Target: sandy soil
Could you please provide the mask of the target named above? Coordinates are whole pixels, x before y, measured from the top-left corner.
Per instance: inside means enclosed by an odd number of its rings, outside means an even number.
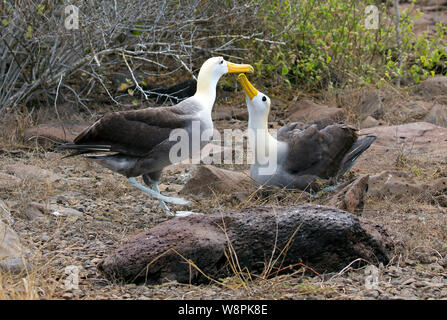
[[[151,286],[115,283],[107,280],[97,271],[96,266],[100,259],[116,248],[130,237],[167,219],[156,202],[128,184],[125,178],[79,157],[62,159],[62,154],[36,146],[14,145],[11,141],[20,141],[19,137],[3,144],[0,156],[1,172],[7,173],[20,165],[29,165],[48,170],[46,178],[36,178],[32,175],[24,176],[17,182],[0,188],[0,197],[8,206],[15,221],[12,226],[20,236],[23,245],[27,250],[26,257],[32,268],[29,272],[18,275],[0,273],[0,298],[65,299],[438,299],[447,297],[447,256],[446,209],[438,204],[417,197],[398,200],[367,197],[365,207],[361,215],[381,224],[388,229],[399,249],[388,266],[380,266],[378,273],[378,286],[372,289],[365,288],[368,270],[364,268],[355,270],[348,267],[337,274],[311,275],[299,272],[270,279],[264,279],[255,277],[249,282],[244,275],[238,275],[207,285],[194,286],[169,282],[161,285]],[[373,175],[389,169],[403,170],[419,181],[429,181],[435,177],[447,176],[445,164],[407,154],[404,161],[397,161],[400,150],[391,150],[386,156],[376,155],[372,148],[366,152],[351,171],[350,178],[367,173]],[[189,194],[194,203],[186,208],[174,207],[174,209],[207,212],[211,208],[216,209],[235,208],[261,202],[267,205],[279,202],[276,197],[257,199],[242,204],[226,196],[204,198]],[[165,194],[175,196],[185,182],[193,166],[179,165],[167,169],[162,179],[160,188]],[[56,216],[49,212],[34,221],[28,205],[33,202],[73,209],[83,213],[79,216]],[[79,288],[67,290],[64,284],[68,276],[66,266],[76,266],[80,272]],[[309,202],[324,203],[324,199],[311,200],[297,192],[282,198],[281,204]],[[244,128],[247,122],[234,120],[216,120],[216,128]],[[231,100],[221,99],[217,105],[228,105]],[[238,166],[238,170],[247,169],[247,166]]]

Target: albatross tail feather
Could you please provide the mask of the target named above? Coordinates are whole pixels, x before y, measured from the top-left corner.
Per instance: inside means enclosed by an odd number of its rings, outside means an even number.
[[[109,145],[80,145],[72,143],[65,143],[67,144],[63,144],[56,147],[56,150],[73,150],[73,153],[70,154],[62,158],[66,158],[83,154],[87,153],[98,152],[105,152],[110,151],[111,146]]]
[[[337,174],[336,179],[338,179],[346,173],[350,169],[351,169],[355,162],[361,154],[369,148],[372,143],[376,140],[377,136],[367,136],[359,139],[353,144],[351,148],[348,152],[343,159],[341,164],[340,169]]]

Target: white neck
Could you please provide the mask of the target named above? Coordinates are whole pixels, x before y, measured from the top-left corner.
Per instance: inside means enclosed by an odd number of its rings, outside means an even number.
[[[197,85],[197,89],[194,97],[200,101],[204,109],[211,112],[216,98],[216,87],[221,75],[214,73],[212,73],[207,70],[201,70],[198,76]]]
[[[252,138],[251,145],[252,149],[255,153],[254,152],[255,159],[255,163],[265,163],[265,160],[270,157],[272,152],[278,153],[278,141],[270,134],[268,129],[268,125],[266,121],[255,121],[259,119],[255,119],[249,117],[249,123],[248,127]]]

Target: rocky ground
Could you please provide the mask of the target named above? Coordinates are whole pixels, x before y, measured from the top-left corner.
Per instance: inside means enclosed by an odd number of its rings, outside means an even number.
[[[345,180],[350,181],[367,173],[369,189],[365,196],[363,208],[353,208],[354,214],[380,224],[390,233],[396,248],[389,265],[378,267],[377,286],[369,289],[365,286],[370,270],[366,268],[354,269],[349,266],[333,274],[304,274],[301,269],[291,274],[268,279],[254,276],[251,281],[239,274],[205,285],[194,286],[169,282],[159,285],[139,285],[111,282],[98,272],[96,265],[106,256],[132,236],[167,219],[156,202],[128,184],[125,178],[79,157],[62,159],[62,154],[42,146],[36,138],[27,144],[18,142],[22,136],[3,142],[0,157],[0,205],[3,227],[13,229],[7,238],[12,249],[22,250],[21,259],[4,261],[0,278],[0,298],[69,299],[349,299],[441,299],[447,297],[446,182],[447,128],[442,127],[447,108],[442,97],[447,90],[447,79],[439,77],[425,82],[398,98],[383,91],[345,92],[346,107],[338,108],[335,100],[300,99],[290,102],[274,98],[270,124],[274,128],[289,120],[304,120],[308,117],[343,120],[362,129],[359,134],[376,134],[378,138],[371,148],[362,155]],[[211,175],[216,186],[228,186],[211,192],[195,192],[193,187],[213,184],[200,179],[198,165],[178,164],[166,169],[160,187],[165,194],[174,196],[179,192],[194,203],[185,209],[206,213],[211,210],[239,209],[253,205],[312,203],[328,204],[333,194],[313,198],[299,192],[272,192],[266,196],[253,196],[238,183],[229,183],[227,179],[239,179],[241,175],[223,176],[206,171],[205,177]],[[246,111],[239,92],[225,98],[222,94],[214,111],[217,128],[245,128]],[[71,265],[79,269],[79,289],[73,289],[68,286]],[[249,168],[245,165],[218,165],[232,172],[243,172]],[[375,123],[371,128],[366,121],[367,117]],[[433,117],[434,107],[441,111]]]
[[[344,178],[347,182],[366,175],[368,190],[364,195],[363,206],[343,207],[361,217],[382,225],[390,235],[395,245],[389,265],[380,265],[375,273],[367,267],[356,269],[349,265],[333,274],[304,273],[304,269],[269,279],[254,275],[239,274],[198,286],[167,282],[160,285],[124,284],[107,280],[95,267],[101,260],[131,237],[168,219],[155,201],[127,183],[125,178],[79,157],[62,159],[63,154],[52,149],[53,142],[34,138],[37,131],[28,130],[35,125],[52,123],[48,128],[35,128],[52,140],[62,137],[70,139],[94,118],[71,113],[60,107],[61,120],[75,122],[76,126],[65,125],[65,132],[53,124],[58,120],[43,112],[37,123],[31,121],[25,112],[13,115],[2,122],[0,145],[0,228],[3,236],[0,248],[0,257],[16,257],[0,262],[0,299],[447,299],[447,77],[435,77],[407,90],[373,89],[330,91],[311,96],[298,93],[285,97],[276,88],[271,88],[272,104],[270,128],[277,128],[291,121],[342,121],[360,129],[360,134],[374,134],[379,138],[358,160],[356,164]],[[264,196],[254,195],[243,186],[245,178],[236,172],[247,172],[248,165],[217,165],[231,173],[220,174],[202,169],[198,165],[178,164],[165,169],[160,188],[164,194],[174,196],[179,193],[193,202],[187,208],[172,206],[177,210],[190,210],[206,213],[212,210],[240,209],[254,205],[287,205],[306,203],[341,205],[332,192],[316,199],[300,192],[273,191]],[[247,123],[247,114],[241,93],[220,92],[213,114],[216,128],[221,131],[228,128],[245,130]],[[428,1],[420,8],[426,13],[416,26],[420,32],[446,19],[446,1]],[[76,269],[79,273],[79,288],[71,287]],[[367,285],[371,279],[377,280],[372,287]],[[213,185],[213,192],[203,187]]]

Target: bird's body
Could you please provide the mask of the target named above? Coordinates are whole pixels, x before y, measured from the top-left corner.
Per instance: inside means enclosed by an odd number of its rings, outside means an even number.
[[[211,114],[215,99],[217,82],[224,73],[253,72],[253,68],[248,65],[240,65],[227,62],[221,57],[209,58],[203,65],[198,75],[197,89],[195,95],[184,100],[174,106],[115,112],[105,115],[78,135],[72,143],[63,145],[58,148],[74,150],[73,155],[101,152],[108,152],[108,154],[87,156],[100,164],[127,177],[132,185],[146,192],[159,200],[165,212],[170,215],[169,209],[163,201],[180,204],[189,203],[182,199],[163,196],[158,190],[158,184],[163,168],[171,164],[191,157],[195,145],[200,150],[212,138],[213,126]],[[173,146],[179,143],[188,147],[174,157],[171,151]],[[142,176],[145,183],[154,189],[144,187],[135,181],[137,176]],[[181,142],[172,138],[172,134],[177,133],[183,133]]]
[[[108,155],[90,156],[89,158],[96,160],[104,166],[127,177],[135,177],[145,174],[157,174],[165,167],[172,164],[169,154],[172,146],[178,142],[168,139],[174,130],[183,129],[188,133],[189,140],[187,145],[192,146],[192,126],[199,128],[201,140],[200,147],[208,143],[210,137],[205,138],[202,133],[214,130],[211,113],[202,108],[194,98],[185,100],[174,106],[144,109],[140,110],[115,112],[104,116],[78,136],[74,141],[73,149],[83,150],[81,152],[112,152],[116,154]],[[184,160],[188,157],[187,153],[182,155]]]
[[[252,147],[255,152],[255,160],[250,169],[250,175],[258,184],[275,188],[296,189],[311,191],[318,191],[321,187],[321,180],[336,180],[352,167],[355,161],[374,141],[377,137],[369,136],[358,139],[355,129],[343,124],[334,124],[323,127],[318,124],[306,124],[298,122],[292,123],[279,129],[276,138],[271,135],[268,129],[268,115],[270,108],[270,98],[253,88],[244,75],[240,75],[239,79],[247,95],[246,100],[249,113],[249,121],[248,128],[254,138]]]

